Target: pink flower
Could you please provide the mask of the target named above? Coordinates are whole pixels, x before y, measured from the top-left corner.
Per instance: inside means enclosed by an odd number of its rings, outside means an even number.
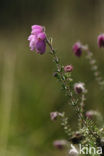
[[[98,37],[97,41],[99,48],[104,47],[104,34],[100,34]]]
[[[74,54],[79,57],[81,56],[82,52],[82,47],[80,42],[76,42],[73,46],[72,51],[73,49]]]
[[[71,65],[67,65],[64,67],[64,71],[67,72],[71,72],[73,70],[73,66]]]
[[[31,35],[28,37],[30,50],[34,51],[34,49],[37,53],[41,54],[44,54],[46,50],[46,35],[44,31],[44,28],[42,26],[38,25],[33,25],[32,28]]]

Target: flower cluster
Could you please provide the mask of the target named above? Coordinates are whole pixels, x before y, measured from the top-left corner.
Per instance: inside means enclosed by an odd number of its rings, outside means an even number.
[[[46,50],[46,36],[45,32],[44,27],[37,25],[33,25],[32,28],[31,35],[28,37],[29,43],[30,41],[29,46],[32,51],[36,50],[35,51],[40,54],[44,54]]]

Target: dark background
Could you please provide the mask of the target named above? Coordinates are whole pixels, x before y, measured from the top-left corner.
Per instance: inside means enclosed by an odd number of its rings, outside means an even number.
[[[99,90],[99,87],[94,79],[94,77],[87,60],[85,58],[85,54],[79,59],[74,56],[72,52],[72,46],[75,42],[80,40],[84,44],[88,44],[95,57],[97,60],[102,77],[104,76],[104,49],[99,49],[97,45],[97,37],[99,34],[104,32],[104,0],[38,0],[1,0],[0,3],[0,139],[0,147],[1,155],[12,156],[41,156],[65,155],[65,152],[59,152],[53,148],[52,143],[55,139],[59,139],[66,138],[66,136],[58,123],[51,123],[49,113],[52,111],[62,111],[68,108],[63,92],[60,89],[60,85],[52,76],[52,74],[55,70],[55,66],[51,60],[51,58],[48,53],[48,47],[47,49],[47,53],[41,56],[29,50],[27,39],[31,30],[31,25],[38,24],[46,26],[46,32],[48,36],[53,38],[53,43],[59,57],[64,65],[69,64],[73,64],[74,68],[73,75],[74,80],[78,82],[81,81],[86,83],[86,87],[88,90],[86,105],[87,109],[92,109],[100,111],[104,114],[104,108],[103,106],[104,102],[103,97],[104,93]],[[72,116],[71,121],[75,121],[72,123],[76,124],[75,120]],[[73,112],[69,109],[69,115]]]

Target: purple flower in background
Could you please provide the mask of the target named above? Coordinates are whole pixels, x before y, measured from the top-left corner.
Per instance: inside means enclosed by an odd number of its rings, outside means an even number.
[[[73,66],[71,65],[67,65],[64,67],[64,71],[67,72],[71,72],[73,70]]]
[[[53,144],[56,148],[61,150],[65,148],[65,146],[67,143],[67,141],[65,140],[57,140],[53,142]]]
[[[34,51],[34,49],[37,53],[41,54],[44,54],[46,50],[46,35],[44,31],[44,27],[43,27],[39,25],[33,25],[32,28],[31,35],[28,37],[30,50]]]
[[[97,41],[98,43],[99,48],[104,47],[104,34],[100,34],[98,37]]]
[[[79,57],[81,56],[82,52],[82,47],[80,42],[76,42],[73,46],[72,49],[75,55]]]

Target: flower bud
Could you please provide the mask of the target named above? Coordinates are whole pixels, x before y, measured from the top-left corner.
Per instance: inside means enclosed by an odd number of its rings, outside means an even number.
[[[99,48],[104,47],[104,34],[100,34],[98,37],[97,41],[98,43]]]
[[[73,70],[73,66],[71,65],[67,65],[64,67],[64,71],[67,72],[71,72]]]
[[[74,85],[74,89],[77,94],[84,93],[86,93],[86,90],[84,86],[86,84],[79,82],[81,83],[75,83]]]
[[[82,52],[82,46],[80,42],[76,42],[73,46],[72,51],[73,49],[74,54],[79,57],[81,56]]]
[[[51,112],[50,114],[51,120],[56,120],[58,116],[58,112]]]

